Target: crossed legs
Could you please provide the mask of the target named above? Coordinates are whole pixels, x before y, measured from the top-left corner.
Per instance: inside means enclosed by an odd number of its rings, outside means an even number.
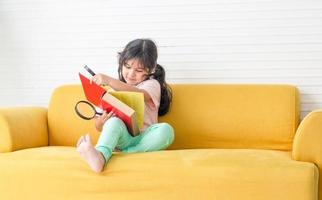
[[[102,171],[105,165],[109,160],[115,147],[119,148],[125,153],[145,152],[154,151],[165,149],[173,142],[174,138],[174,132],[172,127],[168,123],[163,123],[155,124],[146,129],[147,130],[139,135],[140,136],[133,137],[129,134],[125,125],[119,118],[113,117],[104,123],[103,129],[100,136],[98,141],[95,147],[93,145],[90,137],[88,134],[84,136],[80,137],[77,143],[77,150],[80,154],[83,157],[94,172],[98,173]]]

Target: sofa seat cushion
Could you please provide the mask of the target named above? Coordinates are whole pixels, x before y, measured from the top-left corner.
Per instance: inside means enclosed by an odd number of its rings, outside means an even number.
[[[0,191],[3,199],[75,199],[79,200],[86,199],[196,199],[275,199],[290,199],[311,200],[317,198],[318,171],[315,164],[295,161],[290,158],[290,152],[286,152],[270,150],[222,149],[169,150],[156,152],[129,154],[117,153],[112,157],[104,171],[100,174],[96,174],[90,170],[86,163],[78,154],[74,147],[41,147],[0,154]]]

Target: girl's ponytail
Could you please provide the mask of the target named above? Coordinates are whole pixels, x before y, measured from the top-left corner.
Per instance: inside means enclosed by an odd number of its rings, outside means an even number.
[[[161,65],[157,64],[155,68],[153,73],[150,75],[159,82],[161,87],[161,95],[160,106],[158,111],[158,115],[161,116],[165,115],[169,110],[171,105],[172,99],[172,91],[169,85],[166,83],[165,78],[165,71],[163,67]]]

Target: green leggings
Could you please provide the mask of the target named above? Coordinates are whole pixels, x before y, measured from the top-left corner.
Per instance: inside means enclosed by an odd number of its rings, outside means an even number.
[[[155,151],[165,149],[173,142],[174,138],[174,133],[173,129],[169,124],[165,123],[160,123],[154,124],[149,127],[142,133],[134,137],[130,135],[123,121],[116,117],[112,117],[105,122],[104,126],[95,148],[100,152],[101,152],[105,159],[105,163],[107,163],[111,156],[113,151],[115,148],[119,149],[123,152],[127,153],[144,152]]]

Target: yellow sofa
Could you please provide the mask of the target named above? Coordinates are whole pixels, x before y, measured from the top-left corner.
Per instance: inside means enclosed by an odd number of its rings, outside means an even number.
[[[299,94],[297,88],[289,85],[229,84],[173,84],[173,103],[170,112],[159,120],[172,124],[175,130],[175,141],[168,150],[156,152],[129,154],[115,153],[104,171],[99,174],[92,172],[86,163],[78,154],[75,148],[76,141],[83,134],[90,133],[95,142],[100,134],[94,130],[93,121],[84,121],[75,115],[74,106],[77,101],[85,98],[80,85],[67,85],[57,88],[54,92],[48,108],[28,107],[0,108],[0,200],[22,199],[39,200],[54,199],[74,200],[139,199],[207,199],[230,200],[240,199],[271,200],[311,200],[322,199],[321,173],[322,165],[322,111],[311,112],[300,124],[299,119]]]

